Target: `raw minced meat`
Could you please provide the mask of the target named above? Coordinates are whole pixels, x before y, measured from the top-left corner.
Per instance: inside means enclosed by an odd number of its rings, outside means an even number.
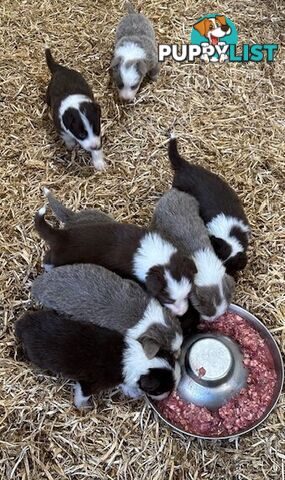
[[[173,392],[167,399],[157,402],[157,406],[163,415],[175,425],[190,433],[205,436],[214,436],[233,435],[249,427],[261,418],[272,399],[277,377],[272,356],[265,342],[256,330],[237,314],[227,312],[215,322],[201,324],[201,328],[205,331],[218,332],[230,337],[239,344],[244,356],[244,364],[248,370],[247,386],[220,408],[213,412],[204,407],[200,407],[193,404],[184,402],[179,396],[177,392]]]

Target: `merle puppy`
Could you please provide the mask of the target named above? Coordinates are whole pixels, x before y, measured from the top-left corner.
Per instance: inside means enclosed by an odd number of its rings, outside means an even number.
[[[80,318],[85,321],[120,332],[134,338],[141,343],[146,354],[150,358],[156,355],[161,348],[178,356],[183,339],[181,329],[177,318],[168,310],[163,308],[157,300],[151,297],[137,283],[130,280],[124,279],[101,266],[90,264],[63,265],[37,277],[32,284],[32,295],[44,308],[52,309],[60,313],[69,315],[73,318]]]
[[[212,244],[218,257],[223,261],[228,273],[233,274],[240,270],[244,269],[247,263],[247,252],[250,230],[249,224],[240,200],[232,188],[222,179],[217,175],[202,167],[188,162],[179,155],[178,151],[176,138],[172,136],[169,143],[168,153],[171,164],[174,171],[174,176],[172,186],[181,191],[188,193],[196,198],[199,204],[199,212],[207,227]]]
[[[128,13],[120,22],[117,28],[116,35],[114,55],[111,64],[111,70],[114,81],[118,89],[120,98],[126,101],[133,100],[145,76],[148,75],[151,80],[156,80],[159,72],[159,66],[157,50],[157,44],[155,38],[155,33],[151,22],[143,15],[136,12],[129,1],[127,4]]]
[[[186,256],[181,254],[178,249],[155,232],[149,232],[144,228],[129,224],[123,224],[116,222],[90,223],[67,226],[62,229],[57,229],[48,224],[44,217],[46,210],[44,206],[35,216],[35,225],[39,234],[48,244],[50,249],[45,256],[44,263],[46,270],[62,265],[78,263],[95,263],[115,272],[123,277],[135,279],[145,285],[150,294],[158,299],[160,303],[168,308],[176,315],[182,315],[188,310],[188,297],[191,290],[191,282],[196,270],[194,262]]]
[[[82,75],[78,72],[56,63],[53,58],[50,49],[45,50],[47,64],[52,75],[50,83],[47,90],[46,99],[47,103],[51,108],[55,127],[69,149],[73,148],[77,143],[84,149],[91,153],[94,167],[99,170],[104,169],[106,165],[103,158],[101,134],[101,109],[99,105],[95,100],[91,89]]]
[[[173,357],[165,352],[161,351],[152,359],[147,358],[140,343],[135,340],[110,329],[83,322],[80,318],[72,322],[69,317],[52,311],[28,312],[16,322],[15,334],[22,343],[28,359],[37,366],[76,381],[74,401],[76,407],[81,408],[88,405],[88,401],[92,393],[96,393],[120,385],[124,393],[131,396],[138,396],[145,393],[157,400],[166,398],[176,386],[180,377],[180,367]]]

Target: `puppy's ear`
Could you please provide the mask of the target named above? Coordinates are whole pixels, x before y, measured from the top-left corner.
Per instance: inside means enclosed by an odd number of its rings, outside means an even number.
[[[63,125],[64,123],[65,128],[71,131],[74,129],[80,120],[80,116],[78,111],[74,108],[68,108],[64,113],[62,117]]]
[[[153,266],[148,272],[145,283],[148,291],[150,293],[155,297],[166,287],[166,281],[164,277],[164,268],[161,266]]]
[[[233,257],[226,261],[224,264],[226,268],[227,273],[231,275],[238,271],[242,270],[246,267],[247,263],[247,255],[243,252],[239,252]]]
[[[146,374],[148,375],[142,375],[139,380],[139,385],[141,389],[147,393],[150,393],[155,391],[155,390],[159,388],[160,384],[160,382],[158,378],[150,374]]]
[[[122,58],[119,56],[114,56],[112,59],[110,66],[111,69],[117,69],[119,66],[121,62]]]
[[[151,359],[155,357],[158,352],[160,348],[160,346],[156,341],[155,339],[151,338],[151,336],[147,333],[145,333],[138,338],[138,340],[141,344],[147,357],[147,358]]]
[[[206,18],[195,24],[194,24],[193,28],[195,28],[202,36],[206,36],[207,33],[209,29],[209,25],[210,23],[208,19]]]
[[[221,238],[216,237],[214,236],[210,236],[210,240],[215,251],[215,252],[220,259],[224,261],[228,258],[232,251],[231,247],[226,241]]]
[[[136,62],[136,68],[142,78],[143,77],[146,75],[147,71],[147,67],[145,61],[141,60],[140,60]]]
[[[223,25],[227,25],[226,19],[225,16],[216,16],[215,19],[216,19]]]

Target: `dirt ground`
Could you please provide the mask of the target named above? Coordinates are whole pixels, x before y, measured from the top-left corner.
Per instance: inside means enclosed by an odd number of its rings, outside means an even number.
[[[284,397],[280,399],[276,409],[259,429],[233,442],[193,441],[180,437],[158,422],[144,400],[136,401],[124,398],[117,392],[107,393],[94,400],[94,408],[87,412],[79,412],[72,405],[71,384],[46,375],[17,358],[12,324],[31,303],[30,288],[32,280],[41,270],[42,245],[33,228],[33,216],[43,204],[42,186],[48,186],[68,205],[74,208],[97,207],[119,219],[145,225],[149,223],[156,200],[171,184],[171,175],[166,152],[166,130],[174,126],[184,156],[222,175],[235,188],[243,202],[252,228],[249,265],[239,281],[234,301],[258,316],[270,328],[284,353],[284,211],[285,95],[284,54],[285,7],[283,0],[250,2],[243,0],[218,2],[186,0],[147,0],[140,2],[143,12],[153,21],[159,43],[187,43],[193,22],[206,13],[222,13],[233,20],[238,30],[240,43],[282,43],[275,63],[211,65],[176,63],[170,60],[163,64],[158,82],[144,85],[134,105],[123,105],[119,103],[109,79],[109,68],[116,26],[124,11],[123,1],[2,0],[0,6],[1,29],[0,72],[0,144],[1,148],[0,171],[1,224],[0,237],[1,259],[1,304],[4,308],[0,342],[0,478],[17,480],[64,479],[186,480],[215,479],[256,480],[285,479]],[[44,59],[44,44],[50,45],[56,58],[81,71],[92,86],[103,112],[104,149],[109,169],[104,173],[94,171],[88,154],[78,149],[68,152],[55,132],[44,99],[49,74]]]

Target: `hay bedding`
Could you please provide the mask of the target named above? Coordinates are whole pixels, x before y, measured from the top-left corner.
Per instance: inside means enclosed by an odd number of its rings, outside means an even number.
[[[33,229],[33,215],[42,203],[41,186],[49,186],[69,205],[75,208],[96,206],[118,219],[144,224],[149,221],[155,200],[170,186],[171,176],[165,148],[165,130],[174,124],[181,150],[185,155],[220,173],[236,188],[244,202],[253,230],[249,265],[238,286],[235,300],[261,317],[275,334],[277,340],[284,349],[284,282],[283,278],[284,212],[284,155],[285,151],[284,76],[284,51],[279,52],[278,60],[272,64],[209,66],[168,63],[163,66],[158,84],[144,86],[134,106],[122,106],[116,102],[107,71],[110,60],[115,28],[121,15],[123,1],[118,0],[65,2],[53,0],[1,0],[1,92],[0,96],[1,148],[1,304],[4,308],[1,342],[0,385],[0,479],[153,479],[235,479],[239,480],[284,479],[284,400],[260,429],[234,443],[189,441],[179,437],[157,422],[144,402],[123,399],[117,392],[107,393],[94,400],[94,409],[85,413],[76,412],[71,402],[70,384],[31,369],[15,352],[13,322],[30,304],[30,287],[32,279],[39,273],[42,247]],[[51,46],[56,58],[82,71],[93,86],[95,93],[103,108],[105,137],[104,149],[110,167],[106,173],[95,173],[90,164],[89,155],[79,150],[68,153],[54,131],[43,99],[48,77],[43,51],[45,41]],[[240,42],[272,43],[284,38],[284,2],[255,1],[251,6],[245,1],[210,2],[146,0],[142,9],[155,23],[160,42],[185,42],[191,26],[200,15],[213,11],[225,13],[237,24]]]

